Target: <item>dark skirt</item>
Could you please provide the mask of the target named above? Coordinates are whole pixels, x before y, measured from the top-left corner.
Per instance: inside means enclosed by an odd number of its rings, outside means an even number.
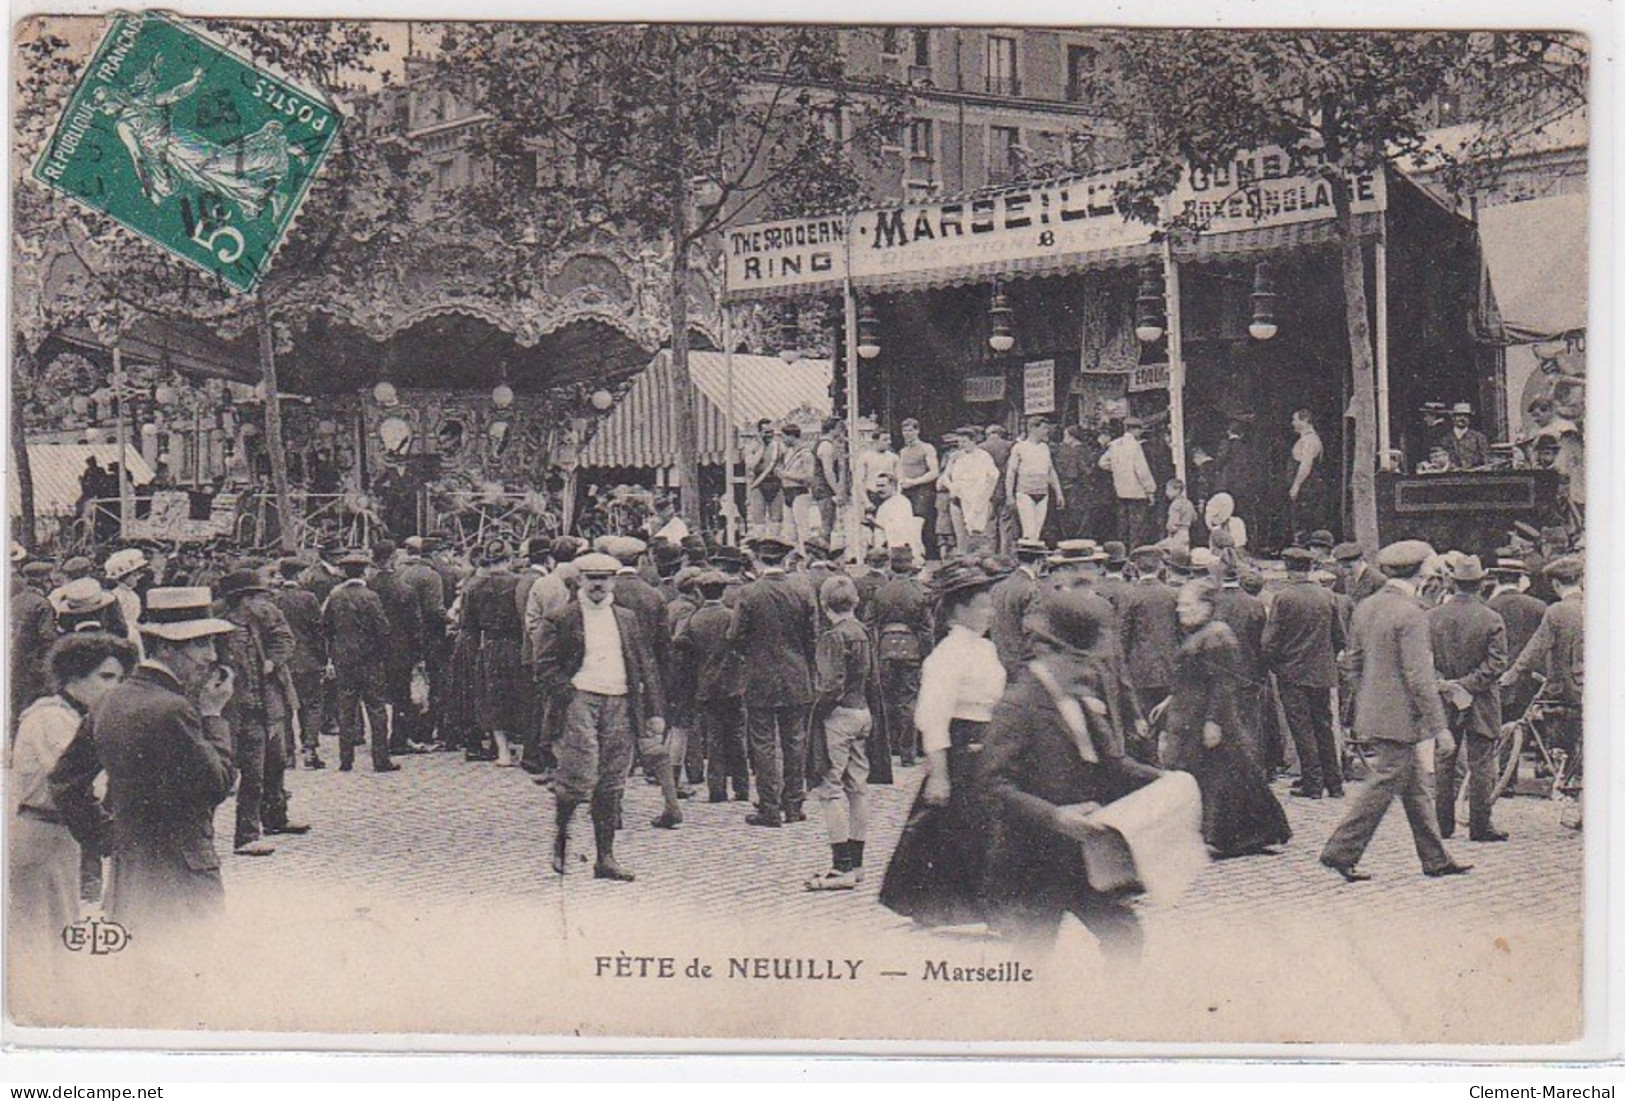
[[[476,706],[477,685],[479,674],[479,654],[477,642],[469,633],[460,631],[455,638],[446,675],[447,698],[441,710],[442,739],[451,745],[471,749],[477,748],[482,741]]]
[[[1201,791],[1203,816],[1203,836],[1208,846],[1220,857],[1242,855],[1266,846],[1285,844],[1292,834],[1284,809],[1269,787],[1260,768],[1236,740],[1227,738],[1214,748],[1198,746],[1187,754],[1179,766],[1193,775]]]
[[[521,682],[520,640],[516,638],[488,637],[483,640],[479,650],[476,707],[480,730],[484,732],[501,731],[514,736],[523,734],[528,685]]]
[[[947,754],[951,792],[946,806],[933,806],[923,801],[924,785],[915,800],[883,878],[879,899],[883,906],[922,925],[954,925],[980,922],[986,919],[980,897],[986,846],[985,824],[972,791],[978,755],[987,724],[955,719],[950,728],[951,744]]]

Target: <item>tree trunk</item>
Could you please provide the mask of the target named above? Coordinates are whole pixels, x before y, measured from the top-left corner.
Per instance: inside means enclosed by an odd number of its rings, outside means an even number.
[[[35,549],[37,537],[34,485],[25,427],[14,406],[12,421],[12,446],[19,488],[20,508],[20,522],[16,535],[17,541],[31,552]],[[18,366],[26,385],[31,385],[35,374],[36,363],[31,352],[19,351]]]
[[[265,423],[266,445],[275,499],[279,543],[284,554],[293,554],[297,549],[297,528],[288,484],[286,458],[280,412],[280,401],[276,370],[273,332],[268,309],[262,299],[257,305],[258,348],[262,380],[265,390]]]
[[[673,242],[670,309],[671,317],[671,375],[673,382],[673,399],[676,404],[678,445],[678,472],[680,480],[680,513],[693,531],[703,530],[699,477],[697,423],[693,389],[689,373],[688,288],[686,277],[690,247],[686,217],[687,189],[679,188],[679,194],[673,205],[671,233]]]
[[[1375,386],[1375,365],[1365,280],[1364,248],[1356,233],[1346,175],[1339,173],[1332,178],[1333,197],[1341,232],[1340,258],[1352,379],[1351,411],[1354,421],[1353,469],[1350,474],[1354,537],[1369,556],[1374,556],[1379,546],[1376,485],[1378,431]]]

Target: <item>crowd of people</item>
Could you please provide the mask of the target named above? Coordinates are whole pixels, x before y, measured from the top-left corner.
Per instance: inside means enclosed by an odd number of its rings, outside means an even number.
[[[336,739],[339,771],[353,770],[365,745],[373,772],[395,773],[400,755],[439,751],[529,774],[552,794],[552,871],[571,874],[582,807],[590,827],[595,878],[623,883],[636,875],[616,855],[626,784],[639,774],[663,796],[652,829],[681,829],[687,802],[752,803],[739,827],[777,831],[819,817],[827,856],[801,887],[849,891],[866,877],[870,785],[918,774],[917,800],[883,877],[881,903],[927,926],[979,921],[1010,937],[1044,942],[1071,911],[1113,952],[1138,952],[1138,919],[1121,896],[1091,890],[1076,837],[1079,818],[1174,769],[1191,773],[1203,794],[1202,839],[1219,858],[1274,854],[1293,834],[1270,782],[1293,769],[1295,799],[1342,798],[1349,776],[1366,778],[1320,859],[1350,882],[1366,878],[1358,859],[1392,798],[1401,798],[1428,876],[1466,872],[1446,848],[1465,776],[1471,842],[1505,840],[1492,820],[1493,745],[1505,713],[1535,682],[1577,714],[1582,680],[1582,566],[1554,530],[1540,548],[1508,548],[1491,562],[1405,540],[1374,555],[1315,530],[1274,565],[1248,556],[1245,529],[1219,499],[1203,502],[1207,546],[1191,544],[1198,511],[1173,484],[1160,533],[1131,504],[1118,518],[1144,541],[1042,538],[1047,509],[1067,502],[1040,425],[1009,450],[1005,478],[968,432],[946,471],[908,425],[895,468],[860,472],[884,499],[952,487],[946,558],[927,561],[914,537],[866,549],[860,561],[838,561],[820,532],[758,534],[744,549],[693,533],[664,511],[656,534],[489,543],[460,555],[438,533],[271,560],[217,553],[163,559],[123,546],[101,563],[41,560],[13,547],[13,925],[55,937],[110,858],[106,912],[129,927],[207,916],[223,897],[212,815],[234,797],[234,855],[272,857],[276,839],[311,829],[291,814],[289,771],[329,767],[322,748]],[[1020,534],[1003,553],[985,541],[988,490],[1002,484]],[[1126,444],[1103,460],[1138,466]]]

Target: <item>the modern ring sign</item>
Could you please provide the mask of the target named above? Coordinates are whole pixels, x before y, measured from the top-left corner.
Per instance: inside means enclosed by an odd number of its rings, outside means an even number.
[[[260,280],[340,129],[342,117],[324,97],[276,76],[167,16],[136,12],[115,17],[34,169],[34,178],[107,215],[180,258],[215,273],[239,291],[252,291]]]

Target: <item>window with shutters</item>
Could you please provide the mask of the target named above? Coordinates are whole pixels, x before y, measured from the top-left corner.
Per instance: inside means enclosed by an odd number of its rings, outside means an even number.
[[[992,126],[989,130],[988,180],[990,184],[997,185],[1012,182],[1019,173],[1018,151],[1020,144],[1020,129],[1014,127]]]
[[[1082,102],[1088,93],[1095,74],[1098,61],[1098,52],[1094,47],[1073,45],[1067,47],[1067,74],[1066,97],[1069,102]]]
[[[997,35],[989,35],[987,40],[986,71],[986,91],[991,94],[1015,96],[1020,94],[1017,64],[1016,39]]]

